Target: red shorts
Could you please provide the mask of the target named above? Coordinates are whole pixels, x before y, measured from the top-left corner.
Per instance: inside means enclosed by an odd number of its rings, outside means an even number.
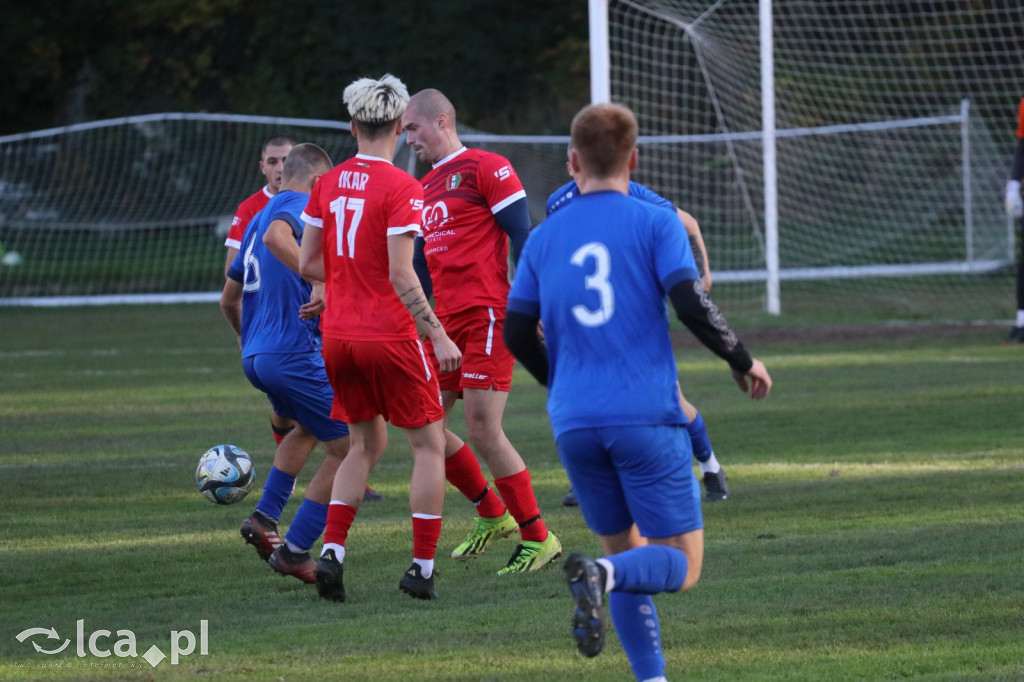
[[[432,368],[420,341],[354,341],[323,338],[323,352],[327,376],[334,390],[331,417],[350,424],[370,420],[379,415],[398,428],[418,428],[444,418],[436,370]]]
[[[460,370],[439,375],[441,389],[461,393],[464,388],[483,389],[492,389],[506,392],[510,389],[515,360],[504,344],[502,333],[505,310],[487,307],[475,307],[460,312],[441,320],[447,334],[463,353]],[[439,365],[428,338],[426,343],[434,373],[439,373]]]

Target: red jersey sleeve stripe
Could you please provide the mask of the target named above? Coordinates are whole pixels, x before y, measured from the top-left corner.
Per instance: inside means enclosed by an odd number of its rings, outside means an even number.
[[[389,227],[387,229],[387,235],[389,236],[403,234],[407,232],[415,232],[418,236],[422,232],[420,224],[410,224],[405,226]]]
[[[300,217],[301,220],[310,225],[322,229],[323,227],[323,220],[320,218],[315,218],[310,216],[304,211]]]
[[[496,214],[506,207],[522,198],[526,197],[525,190],[520,190],[491,207],[492,214]]]

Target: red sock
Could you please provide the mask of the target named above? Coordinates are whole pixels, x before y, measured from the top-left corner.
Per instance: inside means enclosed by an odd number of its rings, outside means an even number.
[[[460,449],[445,459],[445,471],[446,479],[468,499],[473,502],[479,516],[483,518],[499,518],[506,512],[506,506],[498,496],[489,486],[478,461],[468,444],[464,444]]]
[[[333,543],[344,547],[347,539],[347,534],[357,513],[357,509],[342,503],[332,501],[328,506],[327,521],[324,536],[324,543]]]
[[[275,426],[273,422],[271,422],[272,433],[276,444],[279,445],[288,433],[293,430],[294,426],[283,427],[283,428]]]
[[[442,518],[416,514],[412,514],[413,540],[413,558],[431,560],[435,558],[436,549],[442,526]]]
[[[546,525],[541,517],[532,487],[529,471],[525,469],[519,473],[495,480],[495,484],[499,491],[512,516],[519,523],[522,540],[541,542],[547,538],[548,531]]]

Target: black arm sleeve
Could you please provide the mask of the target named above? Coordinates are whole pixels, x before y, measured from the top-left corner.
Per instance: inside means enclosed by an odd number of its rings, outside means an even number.
[[[699,281],[690,279],[678,282],[669,292],[668,296],[679,318],[687,327],[706,347],[726,361],[732,369],[745,374],[752,366],[753,360],[736,336],[716,305],[708,298]]]
[[[543,385],[547,385],[549,366],[546,350],[537,333],[538,318],[518,312],[508,311],[504,321],[503,338],[508,349],[536,380]]]
[[[532,226],[527,198],[523,197],[496,213],[495,217],[499,225],[508,235],[512,247],[513,263],[518,263],[520,253]]]
[[[414,243],[413,266],[418,277],[426,299],[429,300],[432,296],[432,283],[424,252],[425,242],[422,236],[417,236]]]
[[[1013,163],[1010,178],[1012,180],[1020,181],[1024,176],[1024,138],[1018,138],[1015,150]]]

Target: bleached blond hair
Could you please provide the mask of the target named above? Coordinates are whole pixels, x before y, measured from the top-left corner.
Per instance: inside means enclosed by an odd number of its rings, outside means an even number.
[[[386,74],[379,79],[362,78],[355,81],[344,89],[343,100],[353,121],[371,126],[380,126],[400,119],[407,109],[409,96],[406,86],[401,80],[390,74]]]

